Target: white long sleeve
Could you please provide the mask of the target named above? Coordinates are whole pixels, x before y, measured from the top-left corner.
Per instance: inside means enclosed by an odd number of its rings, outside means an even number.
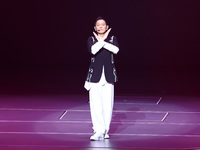
[[[94,56],[105,44],[106,43],[102,40],[101,40],[97,42],[91,47],[91,52]]]
[[[108,50],[115,54],[117,54],[119,50],[119,48],[118,47],[114,45],[104,41],[104,46],[103,47]]]

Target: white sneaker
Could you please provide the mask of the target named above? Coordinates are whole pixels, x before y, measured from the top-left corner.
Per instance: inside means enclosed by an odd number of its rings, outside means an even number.
[[[105,134],[104,137],[104,139],[109,139],[110,138],[108,134]]]
[[[90,137],[90,140],[93,141],[103,140],[104,138],[104,134],[100,133],[95,133],[94,135]]]

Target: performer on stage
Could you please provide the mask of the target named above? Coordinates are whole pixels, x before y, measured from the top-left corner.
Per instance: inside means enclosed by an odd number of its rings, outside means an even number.
[[[94,28],[95,32],[93,32],[94,36],[90,36],[87,41],[88,49],[91,55],[91,61],[88,72],[84,87],[89,91],[90,110],[94,133],[90,138],[90,140],[101,140],[109,138],[108,132],[109,132],[112,115],[113,110],[114,96],[114,83],[117,82],[117,77],[116,70],[114,62],[114,55],[118,53],[119,49],[117,40],[115,36],[110,36],[109,34],[111,30],[107,24],[106,20],[102,17],[98,17],[95,22]]]

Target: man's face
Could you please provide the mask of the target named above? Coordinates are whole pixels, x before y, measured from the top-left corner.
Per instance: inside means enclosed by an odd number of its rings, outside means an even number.
[[[101,20],[103,19],[99,20],[96,22],[96,23],[95,27],[94,27],[98,34],[104,34],[108,28],[107,24],[106,24],[105,20]]]

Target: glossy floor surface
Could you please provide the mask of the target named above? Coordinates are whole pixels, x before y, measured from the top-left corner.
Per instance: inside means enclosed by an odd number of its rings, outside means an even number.
[[[110,139],[101,141],[90,141],[89,139],[92,134],[92,127],[90,115],[88,99],[87,95],[23,95],[13,95],[11,96],[5,95],[0,97],[0,149],[3,150],[84,150],[113,150],[118,149],[122,150],[127,149],[139,149],[143,150],[148,149],[200,149],[200,97],[162,96],[127,96],[123,95],[115,97],[115,101],[110,133]]]

